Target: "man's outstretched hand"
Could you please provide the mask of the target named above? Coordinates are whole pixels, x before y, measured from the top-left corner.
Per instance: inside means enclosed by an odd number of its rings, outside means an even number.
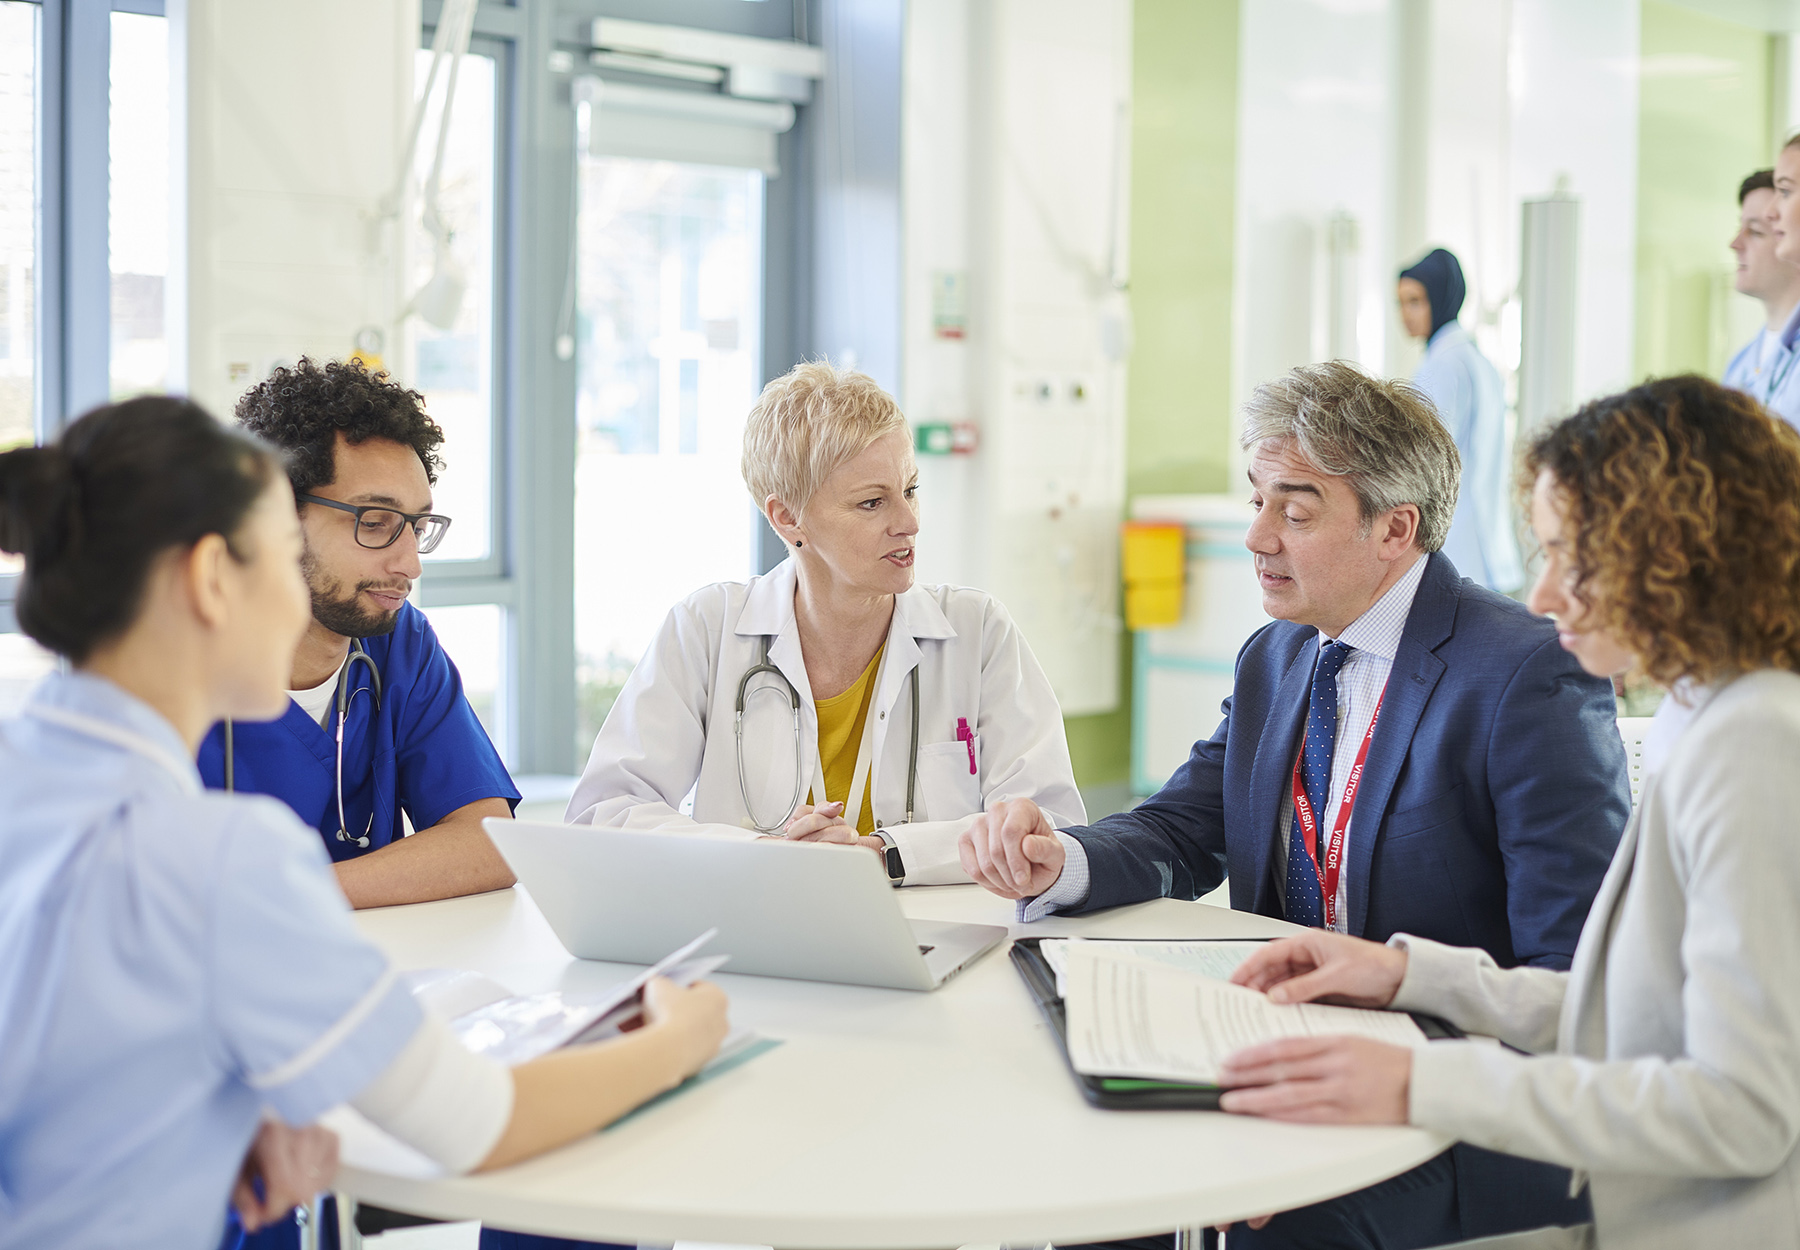
[[[959,838],[958,849],[962,865],[974,881],[1005,899],[1031,898],[1046,891],[1060,876],[1065,862],[1065,851],[1051,824],[1036,803],[1027,798],[996,803],[992,809],[977,816]]]

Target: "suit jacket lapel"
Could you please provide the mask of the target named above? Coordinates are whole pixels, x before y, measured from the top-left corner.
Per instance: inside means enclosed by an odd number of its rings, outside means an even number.
[[[1420,582],[1385,689],[1375,734],[1360,782],[1349,832],[1347,858],[1347,933],[1362,937],[1367,919],[1374,847],[1401,769],[1425,707],[1446,666],[1433,650],[1451,635],[1459,596],[1460,580],[1444,557],[1434,553]],[[1337,750],[1357,750],[1361,744],[1338,743]]]
[[[1362,936],[1368,912],[1370,879],[1374,847],[1402,765],[1428,700],[1445,669],[1442,659],[1414,643],[1404,640],[1389,675],[1374,736],[1359,785],[1349,833],[1347,853],[1347,933]],[[1361,744],[1340,742],[1336,749],[1356,750]]]
[[[1573,1054],[1596,1058],[1604,1057],[1604,1005],[1605,967],[1617,912],[1634,869],[1640,841],[1641,806],[1633,811],[1589,912],[1572,961],[1559,1028],[1559,1048]]]
[[[1320,649],[1316,638],[1300,648],[1284,674],[1258,744],[1252,772],[1250,828],[1256,858],[1250,868],[1255,886],[1254,910],[1260,914],[1281,916],[1280,896],[1274,889],[1274,872],[1286,870],[1278,858],[1277,837],[1282,803],[1287,799],[1296,750],[1309,699],[1311,679]]]

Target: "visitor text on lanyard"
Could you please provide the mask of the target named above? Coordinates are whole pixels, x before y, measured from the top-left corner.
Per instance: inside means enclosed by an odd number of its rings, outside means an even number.
[[[1312,860],[1322,888],[1325,928],[1335,929],[1338,886],[1342,868],[1344,841],[1353,810],[1366,760],[1378,720],[1384,692],[1378,699],[1368,727],[1354,761],[1321,864],[1317,819],[1304,790],[1301,767],[1303,752],[1297,755],[1292,780],[1297,826],[1307,853]]]

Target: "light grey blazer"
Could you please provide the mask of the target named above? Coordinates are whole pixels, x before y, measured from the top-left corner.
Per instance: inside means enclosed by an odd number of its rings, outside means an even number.
[[[1396,935],[1411,954],[1395,1006],[1435,1014],[1526,1051],[1523,1056],[1484,1041],[1436,1043],[1415,1054],[1410,1090],[1411,1122],[1484,1147],[1568,1166],[1590,1183],[1599,1246],[1690,1250],[1699,1245],[1800,1250],[1800,835],[1800,676],[1766,669],[1706,690],[1663,767],[1648,779],[1589,915],[1569,972],[1498,968],[1484,953]]]

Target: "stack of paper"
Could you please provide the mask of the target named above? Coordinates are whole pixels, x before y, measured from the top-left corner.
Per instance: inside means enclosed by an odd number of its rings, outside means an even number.
[[[1253,953],[1267,945],[1266,941],[1248,940],[1103,940],[1100,948],[1107,957],[1168,966],[1212,979],[1227,980],[1239,965]],[[1039,949],[1056,976],[1058,996],[1066,997],[1065,975],[1066,953],[1070,946],[1094,941],[1081,938],[1040,940]]]
[[[1423,1045],[1426,1037],[1407,1014],[1314,1004],[1286,1005],[1272,1003],[1260,992],[1131,953],[1111,953],[1112,942],[1071,942],[1060,952],[1069,1054],[1075,1071],[1085,1075],[1216,1085],[1224,1059],[1245,1047],[1278,1038],[1332,1035],[1361,1036],[1400,1045]]]

